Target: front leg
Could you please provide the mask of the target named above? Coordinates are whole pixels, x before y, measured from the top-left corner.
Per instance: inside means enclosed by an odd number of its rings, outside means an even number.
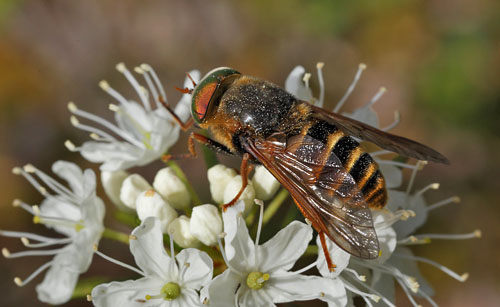
[[[203,135],[196,133],[192,132],[188,138],[188,147],[189,153],[176,155],[167,154],[162,156],[162,161],[167,162],[170,160],[175,160],[195,158],[197,157],[197,153],[196,153],[194,144],[194,140],[216,151],[217,152],[232,155],[234,154],[225,146]]]
[[[248,175],[251,171],[253,167],[254,166],[249,166],[248,162],[250,158],[250,157],[249,153],[244,153],[243,155],[242,162],[240,168],[240,172],[242,179],[242,185],[239,192],[237,194],[231,201],[227,203],[222,205],[222,208],[224,212],[228,209],[226,208],[233,206],[242,194],[248,184]]]

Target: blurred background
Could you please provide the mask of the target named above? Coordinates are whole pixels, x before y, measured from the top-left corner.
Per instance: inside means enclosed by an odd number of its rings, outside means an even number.
[[[204,73],[217,66],[231,66],[247,74],[264,78],[281,85],[292,68],[300,64],[313,73],[313,88],[315,84],[315,63],[325,61],[326,107],[333,108],[351,82],[359,63],[366,63],[368,68],[343,110],[348,111],[366,103],[382,85],[389,91],[374,107],[380,114],[382,126],[392,122],[394,109],[400,111],[403,120],[394,132],[422,142],[444,153],[452,162],[451,166],[429,164],[417,177],[415,188],[422,187],[432,182],[439,182],[442,188],[425,194],[430,203],[455,195],[463,201],[434,211],[420,233],[464,233],[480,228],[484,236],[480,240],[442,241],[413,249],[417,254],[438,261],[459,273],[470,272],[467,283],[460,283],[424,263],[420,268],[436,290],[435,300],[442,306],[492,306],[500,303],[500,232],[498,199],[500,163],[500,2],[492,0],[453,0],[431,1],[398,0],[368,1],[287,0],[242,2],[230,1],[39,1],[1,0],[0,5],[0,181],[0,228],[51,234],[32,224],[30,215],[11,206],[12,199],[19,198],[31,204],[39,203],[42,197],[21,177],[12,175],[11,169],[29,162],[48,172],[54,160],[64,159],[74,161],[83,167],[98,168],[65,149],[63,142],[69,138],[77,145],[88,139],[87,134],[72,128],[66,104],[71,100],[85,110],[110,118],[107,106],[112,100],[96,85],[103,78],[122,93],[133,94],[131,88],[114,67],[116,63],[124,61],[130,69],[144,62],[151,64],[164,82],[170,103],[175,103],[181,96],[173,87],[182,86],[186,71],[196,68]],[[40,257],[9,260],[0,259],[1,306],[37,306],[35,287],[41,277],[23,288],[17,288],[12,281],[15,276],[25,277],[47,260]],[[204,200],[210,202],[206,176],[197,176],[195,170],[203,169],[203,160],[180,163]],[[129,273],[96,257],[88,276],[99,274],[127,278]],[[129,263],[128,247],[108,241],[103,249]],[[15,251],[24,249],[19,241],[0,237],[1,245]],[[156,163],[140,171],[150,180],[161,164]],[[185,135],[172,152],[186,152]],[[90,306],[83,298],[69,302],[66,306]],[[397,305],[410,305],[400,292]],[[239,160],[224,160],[236,167]]]

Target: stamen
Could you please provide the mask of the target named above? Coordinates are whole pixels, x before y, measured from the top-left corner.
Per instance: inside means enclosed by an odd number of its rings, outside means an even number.
[[[372,306],[370,302],[365,298],[368,298],[374,301],[375,302],[377,302],[382,298],[377,295],[361,291],[342,277],[338,277],[341,279],[345,286],[345,288],[354,293],[357,294],[363,298],[367,304],[367,305]]]
[[[300,274],[307,271],[312,268],[316,266],[317,265],[317,261],[314,261],[314,262],[303,268],[299,270],[292,272],[294,274]]]
[[[372,287],[365,283],[365,280],[360,280],[362,281],[356,280],[354,281],[357,281],[359,285],[378,296],[378,297],[390,307],[395,307],[395,305],[388,299],[379,292]],[[363,274],[362,277],[364,277]]]
[[[86,297],[87,301],[90,302],[92,301],[92,296],[89,294],[87,294]]]
[[[409,237],[402,240],[397,241],[397,244],[400,245],[412,245],[423,244],[427,244],[431,242],[431,239],[429,238],[418,238],[415,236],[409,236]]]
[[[409,195],[413,186],[414,181],[416,176],[416,173],[417,171],[422,169],[427,163],[427,161],[418,160],[416,164],[412,171],[408,185],[406,190],[406,194]]]
[[[148,72],[140,67],[136,67],[136,72],[142,74],[148,86],[149,90],[152,94],[152,97],[159,97],[158,91],[157,90]],[[157,108],[161,107],[160,106],[158,99],[154,98],[153,100],[155,103]]]
[[[436,262],[429,259],[417,256],[401,254],[397,253],[393,253],[394,256],[401,258],[409,259],[410,260],[423,262],[432,265],[451,277],[461,282],[465,282],[467,279],[469,275],[468,273],[463,273],[465,274],[460,275],[448,268]]]
[[[359,275],[358,272],[350,268],[345,268],[344,271],[348,272],[354,275],[358,280],[362,282],[366,282],[366,276],[364,275]]]
[[[15,167],[12,169],[12,173],[16,175],[21,175],[22,173],[22,169],[19,167]]]
[[[179,279],[182,280],[183,280],[184,276],[185,273],[190,266],[190,263],[189,262],[185,262],[183,266],[179,275]]]
[[[24,251],[15,253],[11,253],[7,248],[3,248],[2,251],[2,255],[6,258],[11,259],[25,257],[34,256],[38,256],[55,255],[60,253],[64,248],[64,247],[60,248],[51,250],[44,250],[28,251]]]
[[[28,247],[29,248],[37,248],[50,246],[64,244],[68,244],[74,241],[73,240],[72,238],[55,239],[51,241],[48,241],[40,243],[31,243],[26,237],[22,237],[21,240],[24,246]]]
[[[124,63],[118,63],[116,67],[118,71],[122,73],[126,78],[132,86],[137,93],[141,100],[142,104],[143,104],[146,111],[150,112],[151,110],[151,106],[147,96],[143,94],[145,92],[141,89],[141,85],[138,83],[136,79],[130,72],[126,67]]]
[[[41,224],[53,226],[60,226],[73,228],[77,231],[79,231],[84,228],[84,226],[83,221],[76,221],[64,218],[54,217],[50,217],[38,215],[33,216],[33,223],[37,224]]]
[[[226,265],[230,270],[238,275],[240,276],[238,277],[243,277],[247,274],[244,274],[238,270],[233,267],[232,266],[229,262],[227,258],[227,256],[225,252],[225,249],[223,248],[221,238],[224,238],[226,235],[227,234],[223,232],[217,236],[217,240],[220,251],[224,261],[226,264]]]
[[[6,231],[0,230],[0,235],[2,236],[16,238],[26,238],[40,242],[50,242],[56,240],[55,238],[47,237],[36,234],[35,234],[24,232]]]
[[[73,204],[74,198],[80,198],[76,195],[69,189],[42,171],[38,169],[32,165],[29,165],[25,166],[27,172],[29,168],[29,173],[33,173],[39,177],[43,182],[44,183],[55,192],[68,201],[68,203]]]
[[[101,125],[109,129],[130,143],[135,145],[138,147],[142,148],[145,146],[137,140],[131,135],[128,132],[121,129],[119,127],[104,119],[91,113],[79,109],[75,109],[72,113]],[[110,89],[108,93],[112,90]]]
[[[376,161],[380,164],[392,165],[400,167],[415,170],[413,171],[419,170],[419,168],[418,163],[414,165],[397,161],[381,159],[380,159]]]
[[[45,188],[41,186],[31,174],[22,169],[21,170],[21,175],[36,189],[44,196],[46,196],[47,192]],[[28,168],[29,170],[29,167]]]
[[[390,154],[393,152],[386,150],[381,150],[379,151],[372,152],[371,151],[370,156],[374,157],[382,155]],[[377,162],[379,163],[378,159]]]
[[[399,111],[395,111],[394,114],[394,121],[392,123],[385,127],[380,130],[384,131],[388,131],[391,130],[397,126],[400,122],[400,113]]]
[[[150,73],[156,85],[156,86],[165,102],[167,103],[167,97],[163,87],[157,75],[154,70],[150,65],[146,64],[141,64],[141,68]]]
[[[310,89],[309,88],[309,81],[311,77],[311,74],[309,73],[305,73],[303,77],[303,79],[302,79],[305,84],[306,88]]]
[[[140,275],[145,277],[145,273],[141,271],[141,270],[130,265],[122,262],[109,256],[108,256],[101,252],[97,250],[97,245],[94,245],[94,253],[98,255],[106,260],[135,272]]]
[[[417,196],[422,195],[427,191],[431,189],[435,190],[439,189],[440,184],[438,183],[434,183],[430,184],[418,191],[413,195]]]
[[[408,290],[407,285],[403,283],[400,279],[396,279],[397,283],[398,282],[413,306],[416,307],[420,306],[416,303],[416,302],[412,295]]]
[[[474,232],[463,234],[421,234],[413,236],[415,239],[420,240],[427,240],[430,242],[431,239],[455,240],[461,240],[468,239],[481,238],[482,232],[479,230],[472,231]]]
[[[23,281],[21,278],[17,277],[14,278],[14,282],[15,282],[17,286],[22,287],[29,283],[31,281],[35,278],[41,273],[52,265],[53,261],[49,261],[41,266],[31,274]]]
[[[426,293],[420,289],[419,288],[418,294],[420,294],[425,299],[434,307],[438,307],[437,303]]]
[[[359,66],[354,78],[343,97],[341,99],[337,104],[333,111],[336,113],[340,110],[355,88],[361,76],[362,72],[366,69],[366,65],[362,63]]]
[[[34,212],[31,206],[25,203],[18,199],[15,199],[12,204],[14,208],[15,207],[19,207],[28,212],[31,214],[34,214]]]
[[[78,151],[78,147],[77,149],[76,147],[70,140],[66,140],[64,143],[65,146],[69,151],[73,152]]]
[[[320,93],[319,100],[318,98],[317,105],[319,107],[323,107],[324,102],[325,90],[324,81],[322,71],[324,64],[323,62],[318,62],[316,66],[317,70],[318,78]]]
[[[462,200],[457,196],[453,196],[453,197],[448,198],[438,202],[431,205],[427,206],[427,210],[430,211],[446,205],[452,203],[458,203]]]
[[[369,102],[367,105],[367,106],[371,106],[377,102],[383,95],[387,90],[385,87],[381,87],[379,90],[373,97]]]

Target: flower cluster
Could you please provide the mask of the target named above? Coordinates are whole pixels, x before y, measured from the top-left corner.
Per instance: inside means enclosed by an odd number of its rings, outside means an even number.
[[[372,211],[374,227],[379,240],[380,254],[376,260],[364,260],[353,257],[327,238],[324,247],[310,224],[283,218],[283,228],[265,243],[260,243],[261,233],[288,195],[275,178],[262,166],[257,166],[244,191],[235,205],[222,212],[220,205],[230,202],[241,189],[243,178],[233,169],[221,164],[212,165],[206,172],[212,199],[206,204],[201,201],[179,166],[173,162],[158,171],[151,183],[138,173],[129,173],[127,169],[146,165],[164,155],[177,141],[180,128],[162,104],[168,103],[165,91],[153,69],[144,63],[133,70],[144,78],[144,87],[121,62],[116,69],[125,76],[137,94],[139,102],[126,98],[104,81],[99,86],[118,103],[108,105],[115,116],[114,123],[80,109],[72,102],[68,104],[73,126],[89,133],[92,139],[78,147],[68,140],[65,144],[69,150],[79,152],[87,160],[100,164],[100,178],[107,197],[130,222],[131,234],[123,234],[104,227],[104,203],[96,194],[96,176],[92,170],[83,171],[71,162],[56,161],[51,170],[68,184],[63,184],[31,165],[14,168],[13,173],[24,176],[44,197],[40,205],[31,206],[17,199],[13,204],[33,215],[33,221],[52,229],[64,237],[53,238],[31,233],[0,230],[2,236],[19,238],[30,251],[12,252],[5,248],[1,251],[6,258],[49,255],[54,256],[25,279],[15,278],[16,285],[23,286],[46,270],[45,278],[37,287],[39,301],[54,305],[68,303],[78,285],[79,275],[87,271],[95,254],[130,271],[137,279],[96,284],[87,299],[97,306],[268,306],[293,301],[322,300],[330,306],[354,306],[354,297],[360,297],[367,306],[395,306],[395,284],[399,285],[413,306],[419,306],[417,300],[423,299],[435,307],[432,288],[418,270],[417,262],[429,263],[458,281],[466,281],[467,273],[461,275],[432,260],[414,255],[409,246],[416,244],[427,244],[436,239],[466,239],[480,237],[480,231],[464,234],[414,234],[424,224],[431,211],[459,201],[457,196],[428,205],[424,193],[439,186],[436,182],[414,192],[414,177],[426,162],[420,161],[413,165],[384,158],[390,153],[384,150],[371,153],[385,177],[389,198],[386,208]],[[286,90],[301,99],[323,108],[325,93],[321,62],[317,64],[317,75],[320,91],[316,99],[309,86],[311,76],[301,65],[294,68],[284,83]],[[366,105],[345,115],[385,131],[395,128],[400,119],[396,111],[394,123],[381,127],[373,106],[386,91],[382,87]],[[101,236],[128,244],[137,267],[119,261],[98,250]],[[333,111],[340,112],[359,80],[366,66],[361,64],[350,86]],[[191,95],[185,94],[175,107],[175,113],[183,121],[189,117]],[[406,189],[400,190],[404,169],[411,169],[411,177]],[[201,79],[198,71],[191,71],[185,87]],[[329,251],[335,265],[333,272],[328,268],[323,248]],[[302,258],[309,261],[308,265],[298,269],[296,263]],[[82,123],[81,119],[103,126],[106,130]],[[166,250],[164,242],[170,243]]]

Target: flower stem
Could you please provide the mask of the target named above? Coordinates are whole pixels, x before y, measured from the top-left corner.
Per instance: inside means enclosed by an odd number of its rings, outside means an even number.
[[[317,255],[318,253],[318,246],[314,245],[309,245],[306,250],[304,254],[301,256],[310,256]]]
[[[115,211],[114,214],[114,218],[118,221],[132,228],[134,228],[140,225],[142,223],[141,222],[135,213],[120,211]]]
[[[90,294],[93,288],[98,285],[104,283],[111,281],[113,279],[109,276],[91,276],[93,277],[80,278],[77,285],[76,285],[72,295],[72,299],[77,299],[84,298],[89,294]]]
[[[124,233],[107,228],[106,227],[102,235],[103,238],[106,238],[114,240],[127,244],[129,244],[129,235]]]
[[[263,224],[265,225],[274,215],[281,205],[286,199],[288,197],[289,193],[286,189],[282,188],[267,207],[264,212],[263,217]]]
[[[180,167],[176,162],[172,161],[167,161],[167,165],[172,168],[172,169],[179,178],[185,185],[191,197],[193,203],[193,207],[201,204],[201,201],[194,189],[188,180],[186,176]]]

